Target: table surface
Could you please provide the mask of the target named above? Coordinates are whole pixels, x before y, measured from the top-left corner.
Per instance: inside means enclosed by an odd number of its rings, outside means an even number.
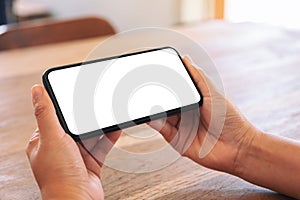
[[[218,70],[222,79],[227,96],[232,100],[254,125],[263,130],[271,133],[299,140],[300,120],[300,56],[300,32],[292,31],[250,23],[238,24],[230,24],[219,20],[185,27],[177,27],[176,30],[184,33],[203,45],[216,64]],[[0,52],[0,169],[0,199],[40,199],[40,193],[34,179],[24,151],[27,142],[36,126],[32,111],[30,89],[33,84],[40,82],[42,73],[47,68],[76,62],[83,61],[92,48],[105,38],[94,38],[83,40]],[[210,170],[200,166],[185,158],[181,157],[172,164],[158,171],[139,174],[122,172],[105,166],[102,171],[102,180],[106,199],[267,199],[290,199],[272,191],[256,186],[238,178],[227,174]],[[134,149],[137,144],[129,143]],[[147,143],[143,143],[143,147],[147,147]]]

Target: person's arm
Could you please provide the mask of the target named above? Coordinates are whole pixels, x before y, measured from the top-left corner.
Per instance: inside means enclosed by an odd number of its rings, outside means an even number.
[[[264,133],[258,133],[248,148],[241,148],[239,156],[236,163],[236,175],[250,182],[279,192],[295,198],[300,199],[300,144],[294,141]]]
[[[254,127],[238,110],[232,103],[221,94],[217,90],[212,83],[201,71],[197,70],[187,58],[183,58],[184,62],[201,92],[203,96],[203,104],[197,112],[189,111],[176,116],[168,117],[167,120],[157,120],[150,123],[149,125],[161,133],[167,141],[174,145],[171,141],[175,138],[179,141],[174,148],[178,150],[187,145],[183,138],[191,133],[182,131],[186,129],[185,127],[198,126],[190,129],[196,130],[195,137],[186,151],[181,153],[199,164],[209,168],[232,174],[253,183],[273,190],[295,198],[300,198],[300,144],[286,139],[266,134]],[[191,120],[181,120],[184,118],[192,119],[196,114],[200,120],[198,124],[192,125]],[[205,156],[201,156],[200,152],[204,149],[209,149]],[[222,106],[226,106],[226,111],[217,113]]]

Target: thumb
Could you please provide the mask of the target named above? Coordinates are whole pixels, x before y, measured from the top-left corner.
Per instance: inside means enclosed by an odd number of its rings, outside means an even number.
[[[209,82],[208,81],[203,72],[201,72],[193,65],[191,60],[187,57],[184,57],[183,60],[184,63],[194,80],[199,90],[201,90],[202,93],[204,97],[210,96],[210,91],[208,85]]]
[[[46,91],[43,86],[39,85],[34,85],[32,88],[32,100],[34,108],[34,112],[36,119],[39,131],[39,136],[40,134],[41,141],[51,139],[49,140],[57,139],[61,138],[65,133],[60,124],[56,115],[56,113],[53,105]]]

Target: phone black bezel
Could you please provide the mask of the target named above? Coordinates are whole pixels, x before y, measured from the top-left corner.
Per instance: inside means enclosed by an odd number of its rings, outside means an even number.
[[[198,107],[203,104],[203,96],[200,90],[197,86],[190,73],[183,61],[180,55],[176,49],[168,46],[169,47],[164,47],[147,50],[136,52],[125,54],[114,56],[88,61],[61,66],[48,69],[44,72],[42,77],[42,81],[52,101],[56,111],[59,121],[65,132],[69,134],[75,141],[78,141],[92,137],[97,136],[114,131],[119,130],[133,126],[133,122],[135,126],[136,125],[142,124],[150,121],[168,116],[174,115],[180,113],[180,111],[187,111]],[[200,96],[200,101],[197,103],[177,108],[163,112],[129,121],[119,124],[114,125],[97,130],[85,133],[78,135],[72,133],[69,129],[63,115],[48,78],[48,75],[53,71],[85,65],[98,62],[136,55],[139,54],[166,49],[168,48],[174,50],[180,59],[188,74],[192,81]]]

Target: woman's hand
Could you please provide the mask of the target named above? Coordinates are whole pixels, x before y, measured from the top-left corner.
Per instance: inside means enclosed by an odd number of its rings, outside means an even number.
[[[149,125],[158,130],[173,147],[178,150],[180,146],[188,145],[183,143],[188,135],[195,135],[187,148],[181,153],[198,163],[209,168],[233,174],[253,183],[298,199],[300,198],[300,143],[283,138],[268,134],[258,130],[246,120],[242,114],[222,95],[218,92],[209,79],[205,77],[203,73],[196,69],[186,57],[184,61],[197,86],[201,91],[203,95],[203,104],[199,109],[186,112],[167,118],[166,122],[159,120],[151,122]],[[199,123],[195,124],[195,128],[187,128],[192,126],[193,118],[199,118]],[[195,134],[190,133],[182,130],[194,130]],[[223,107],[227,108],[223,113]],[[203,149],[205,153],[202,155]]]
[[[46,91],[42,86],[37,85],[32,88],[32,99],[34,107],[34,112],[37,120],[38,128],[31,137],[26,150],[35,178],[40,188],[43,199],[53,198],[60,199],[104,199],[103,191],[100,178],[100,172],[103,159],[120,135],[120,131],[109,134],[101,139],[91,139],[87,141],[89,153],[96,150],[98,155],[102,155],[100,159],[95,159],[87,152],[86,148],[79,144],[76,144],[72,138],[64,132],[58,120],[52,103]]]
[[[175,144],[171,143],[177,150],[182,148],[178,147],[178,143],[188,135],[195,135],[189,147],[183,152],[179,152],[198,163],[209,168],[234,174],[239,174],[239,158],[244,152],[243,150],[250,145],[253,140],[259,133],[241,114],[222,94],[217,91],[217,90],[207,77],[194,67],[190,61],[186,58],[183,58],[184,62],[193,78],[198,88],[200,89],[203,96],[203,105],[197,110],[193,110],[169,117],[165,121],[161,120],[157,120],[150,123],[150,126],[159,131],[168,142],[175,141],[179,141]],[[211,149],[206,156],[201,156],[201,152],[204,149]],[[193,126],[192,121],[198,121],[195,118],[199,118],[198,123],[194,125],[196,128],[184,128]],[[181,132],[183,130],[194,130],[196,133]],[[203,147],[203,145],[215,145],[212,147]],[[204,142],[206,136],[208,141]],[[187,145],[181,143],[180,146]],[[223,127],[220,123],[224,123]]]

